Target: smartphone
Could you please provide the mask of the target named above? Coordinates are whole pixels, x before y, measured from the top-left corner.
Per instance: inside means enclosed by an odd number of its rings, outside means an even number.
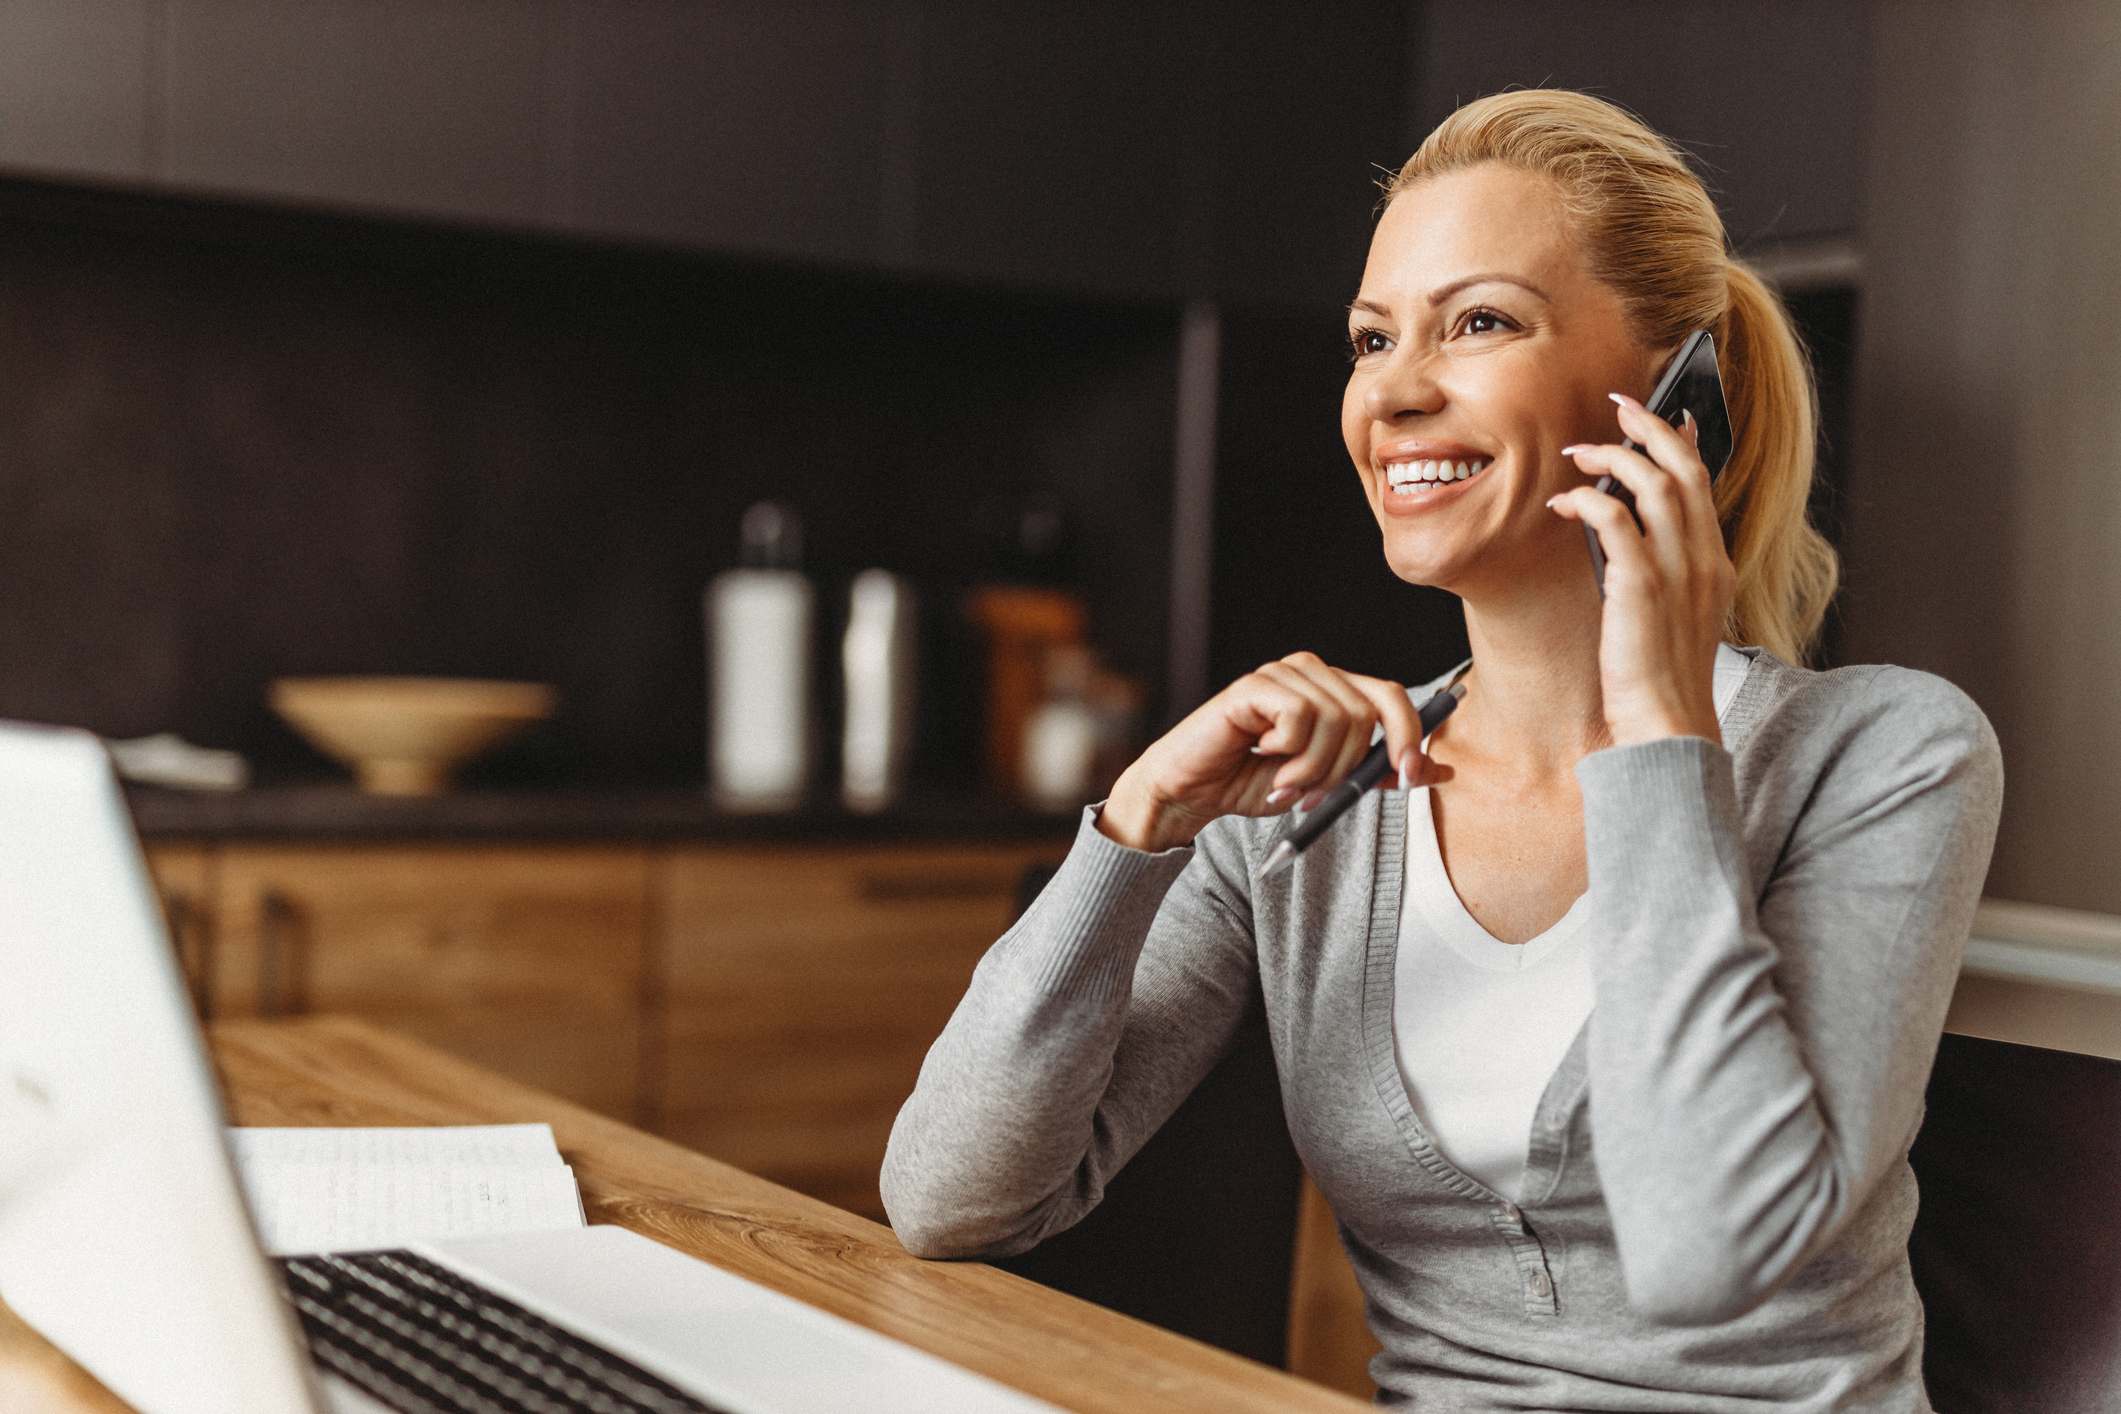
[[[1664,370],[1646,407],[1654,414],[1679,429],[1683,412],[1691,412],[1700,431],[1698,451],[1713,483],[1729,459],[1732,449],[1732,434],[1711,332],[1703,328],[1692,332]],[[1635,518],[1639,529],[1642,523],[1632,493],[1617,479],[1609,475],[1600,477],[1594,486],[1621,501]],[[1605,554],[1593,528],[1583,527],[1601,599],[1604,595]],[[1644,448],[1630,439],[1623,442],[1628,449],[1642,453]]]

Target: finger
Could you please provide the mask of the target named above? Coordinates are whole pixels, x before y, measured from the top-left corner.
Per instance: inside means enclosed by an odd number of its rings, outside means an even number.
[[[1333,786],[1345,778],[1370,749],[1370,742],[1377,734],[1377,708],[1370,707],[1370,700],[1346,682],[1348,676],[1314,653],[1294,653],[1280,661],[1305,677],[1340,708],[1340,746],[1330,754],[1317,785]]]
[[[1589,525],[1598,536],[1607,561],[1606,586],[1609,593],[1631,588],[1636,592],[1654,592],[1660,579],[1633,519],[1617,499],[1586,485],[1558,494],[1546,503],[1558,515]]]
[[[1712,479],[1698,452],[1699,427],[1689,411],[1683,411],[1684,430],[1676,429],[1635,400],[1617,393],[1609,395],[1615,400],[1622,429],[1644,447],[1651,460],[1671,474],[1685,506],[1689,531],[1698,540],[1705,540],[1708,531],[1713,530],[1720,542],[1720,521],[1714,505]]]
[[[1276,791],[1287,789],[1307,790],[1329,783],[1326,774],[1341,750],[1347,725],[1346,709],[1334,696],[1291,665],[1279,662],[1263,665],[1258,674],[1278,684],[1309,704],[1300,738],[1293,727],[1283,747],[1292,757],[1275,772],[1272,783]]]
[[[1326,663],[1314,653],[1300,652],[1282,659],[1284,663],[1302,673],[1339,703],[1347,717],[1343,746],[1327,769],[1326,785],[1338,784],[1370,750],[1380,723],[1376,706],[1351,681],[1351,675]]]
[[[1436,761],[1422,753],[1408,779],[1408,787],[1412,789],[1445,783],[1452,779],[1455,773],[1453,767],[1448,764]]]
[[[1395,768],[1378,784],[1398,788],[1402,772],[1411,778],[1422,752],[1419,716],[1406,689],[1399,683],[1351,673],[1346,675],[1349,684],[1369,701],[1383,727],[1390,760]]]
[[[1614,444],[1585,444],[1563,449],[1586,475],[1610,474],[1633,494],[1642,524],[1640,534],[1647,539],[1652,557],[1662,574],[1676,583],[1689,583],[1693,575],[1692,559],[1697,543],[1683,497],[1674,478],[1643,455]]]
[[[1697,482],[1705,488],[1709,480],[1706,469],[1689,438],[1672,424],[1652,413],[1639,401],[1622,393],[1615,392],[1608,395],[1615,404],[1621,430],[1644,448],[1651,460],[1683,481]]]
[[[1640,426],[1645,434],[1636,437],[1649,448],[1654,459],[1671,471],[1684,505],[1690,538],[1698,548],[1695,566],[1712,576],[1728,564],[1728,550],[1723,541],[1721,516],[1716,507],[1712,477],[1699,455],[1700,424],[1686,408],[1678,430],[1651,414],[1646,407],[1624,395],[1613,394],[1624,427]],[[1676,464],[1666,460],[1649,439],[1655,437],[1665,444],[1682,443],[1685,450]]]
[[[1422,749],[1416,747],[1405,781],[1405,788],[1411,790],[1444,783],[1453,778],[1453,768],[1427,756]],[[1388,774],[1379,784],[1379,789],[1401,789],[1401,776],[1395,772]]]
[[[1309,739],[1317,704],[1306,694],[1294,691],[1258,670],[1233,684],[1224,719],[1241,735],[1253,738],[1252,753],[1268,757],[1294,756]]]

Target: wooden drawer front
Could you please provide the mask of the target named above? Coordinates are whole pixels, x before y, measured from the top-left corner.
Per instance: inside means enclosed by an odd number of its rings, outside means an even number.
[[[975,963],[1012,920],[1018,883],[1029,863],[1059,859],[1066,842],[989,847],[675,851],[665,857],[659,892],[665,960],[658,1124],[688,1146],[857,1212],[881,1217],[876,1178],[893,1117],[914,1083],[921,1060],[963,993]]]
[[[229,848],[219,861],[214,997],[224,1016],[329,1011],[361,1016],[620,1117],[633,1117],[638,1104],[647,869],[645,848],[363,847],[336,848]]]

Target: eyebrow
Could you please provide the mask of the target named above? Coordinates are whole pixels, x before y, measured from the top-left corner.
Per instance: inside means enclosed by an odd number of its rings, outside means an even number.
[[[1432,309],[1457,292],[1478,284],[1494,282],[1515,285],[1550,303],[1552,297],[1535,285],[1518,277],[1502,273],[1488,272],[1462,277],[1432,292],[1427,299]],[[1358,298],[1347,306],[1350,312],[1361,308],[1388,317],[1391,311],[1375,302]]]

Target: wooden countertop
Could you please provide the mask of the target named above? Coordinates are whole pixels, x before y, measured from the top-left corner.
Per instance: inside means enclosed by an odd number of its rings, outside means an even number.
[[[365,795],[348,784],[269,785],[228,792],[180,791],[141,786],[128,788],[128,801],[140,834],[149,841],[292,842],[434,841],[510,843],[524,841],[707,843],[849,843],[971,839],[1066,841],[1077,827],[1078,811],[1042,811],[999,799],[927,789],[910,791],[902,801],[875,813],[854,812],[822,794],[786,809],[743,811],[714,806],[703,789],[464,788],[428,798]]]
[[[546,1121],[575,1171],[590,1222],[619,1224],[1056,1404],[1090,1412],[1367,1410],[1367,1404],[1029,1282],[983,1264],[925,1262],[905,1254],[888,1229],[362,1022],[318,1017],[283,1021],[223,1021],[210,1028],[210,1040],[234,1122],[257,1125],[406,1125]],[[0,1406],[15,1414],[121,1408],[0,1307]]]

